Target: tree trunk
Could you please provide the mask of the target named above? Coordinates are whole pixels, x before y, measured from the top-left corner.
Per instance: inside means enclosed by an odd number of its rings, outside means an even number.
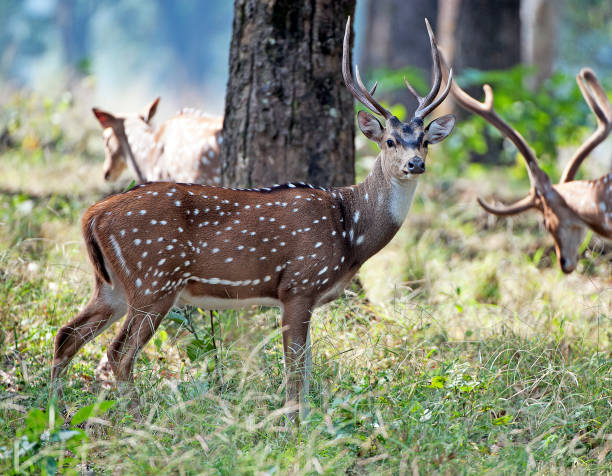
[[[459,11],[456,28],[456,45],[454,65],[459,72],[466,68],[473,68],[484,70],[504,69],[513,67],[520,62],[521,29],[520,20],[520,0],[500,0],[492,2],[488,0],[462,0]]]
[[[364,69],[384,68],[389,69],[401,69],[409,66],[421,69],[425,78],[429,81],[432,69],[430,45],[425,26],[424,19],[428,18],[434,30],[438,16],[438,2],[433,0],[369,0],[367,10],[367,24],[362,63]],[[413,105],[415,109],[417,104],[414,97],[406,88],[402,87],[392,92],[385,99],[393,104],[398,103],[408,106]],[[425,94],[427,90],[420,93]]]
[[[443,54],[448,65],[454,64],[455,50],[455,32],[457,24],[457,19],[462,0],[438,0],[438,15],[436,29],[436,39],[439,47]],[[437,109],[436,115],[451,114],[455,112],[454,96],[450,94]]]
[[[72,75],[77,77],[87,72],[88,67],[86,63],[90,54],[89,33],[90,19],[95,9],[95,3],[85,2],[80,2],[76,0],[59,0],[56,7],[56,20],[60,35],[63,55],[66,63]]]
[[[235,0],[233,28],[222,147],[223,184],[233,186],[252,187],[292,181],[305,181],[316,185],[331,186],[351,184],[354,180],[354,113],[352,96],[344,85],[341,72],[342,43],[346,18],[354,12],[355,0]]]
[[[530,78],[530,86],[536,90],[552,73],[556,52],[558,13],[558,0],[522,0],[521,7],[522,60],[524,64],[536,67],[535,76]]]

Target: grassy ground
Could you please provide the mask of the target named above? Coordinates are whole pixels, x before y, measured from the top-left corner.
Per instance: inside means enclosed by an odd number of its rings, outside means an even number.
[[[535,214],[501,222],[488,217],[475,205],[475,193],[489,193],[499,183],[508,184],[507,177],[472,172],[450,179],[439,153],[425,176],[406,224],[391,244],[363,268],[360,277],[367,291],[352,288],[344,297],[316,312],[313,321],[314,364],[310,416],[298,430],[284,422],[281,340],[275,310],[228,311],[219,315],[216,356],[208,344],[207,316],[193,320],[202,345],[194,346],[193,335],[179,319],[166,320],[137,363],[136,379],[141,405],[135,413],[120,390],[94,372],[113,333],[108,332],[81,350],[69,372],[65,398],[74,422],[67,424],[47,406],[49,368],[54,334],[89,298],[91,275],[81,242],[78,220],[85,208],[111,190],[101,179],[101,160],[87,153],[73,154],[70,149],[42,152],[36,147],[4,150],[0,159],[0,473],[76,472],[102,474],[516,474],[575,474],[612,472],[612,251],[594,237],[584,252],[578,272],[566,277],[558,271],[550,238],[540,228]],[[511,181],[506,197],[521,193]]]

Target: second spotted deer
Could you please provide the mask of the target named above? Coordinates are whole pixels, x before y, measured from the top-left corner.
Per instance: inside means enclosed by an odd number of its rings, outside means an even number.
[[[82,230],[88,253],[95,272],[95,286],[92,300],[73,320],[57,332],[51,380],[55,384],[74,355],[84,344],[127,313],[127,319],[108,349],[109,362],[118,381],[131,381],[135,357],[152,336],[165,315],[173,305],[191,304],[206,308],[233,308],[256,304],[281,307],[282,311],[282,334],[287,376],[286,400],[289,407],[300,401],[300,409],[304,408],[302,397],[307,390],[310,357],[309,326],[313,309],[338,297],[363,263],[386,245],[399,229],[410,208],[420,175],[424,172],[428,146],[440,142],[452,131],[454,116],[442,116],[425,126],[424,119],[448,96],[450,80],[438,98],[442,82],[439,55],[433,34],[427,23],[435,71],[434,84],[426,97],[417,96],[419,104],[410,121],[402,122],[381,105],[364,86],[357,70],[355,83],[351,74],[348,56],[350,19],[346,28],[343,58],[343,74],[346,85],[359,102],[386,120],[384,127],[371,113],[360,111],[357,118],[362,132],[381,148],[370,175],[356,186],[327,189],[301,183],[292,183],[253,190],[243,190],[183,184],[155,183],[144,185],[106,199],[90,207],[83,217]]]
[[[208,116],[194,109],[184,109],[163,123],[157,130],[151,126],[151,121],[157,109],[160,98],[156,98],[141,114],[114,114],[96,108],[92,111],[104,129],[103,134],[105,151],[104,178],[109,181],[117,180],[127,166],[137,178],[140,183],[151,181],[167,181],[208,184],[212,185],[220,183],[220,145],[222,141],[223,117]]]

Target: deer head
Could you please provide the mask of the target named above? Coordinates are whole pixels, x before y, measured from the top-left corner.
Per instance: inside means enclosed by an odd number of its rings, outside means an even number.
[[[612,107],[594,72],[587,68],[583,68],[577,77],[577,82],[586,101],[597,118],[598,126],[594,134],[579,148],[566,166],[559,184],[553,185],[549,177],[539,166],[534,153],[520,133],[503,120],[494,110],[492,88],[488,85],[484,85],[485,100],[481,104],[453,82],[452,91],[457,102],[466,109],[479,115],[496,128],[516,146],[526,163],[531,184],[531,190],[526,197],[509,206],[493,207],[478,197],[478,202],[487,212],[500,216],[514,215],[530,209],[537,209],[542,213],[544,226],[552,236],[554,241],[558,262],[564,273],[570,273],[577,267],[579,246],[583,240],[588,227],[605,237],[612,238],[612,215],[606,212],[612,209],[612,179],[609,175],[593,181],[572,181],[581,163],[596,146],[606,138],[612,127]]]
[[[158,97],[148,106],[144,109],[143,113],[137,114],[114,115],[111,113],[96,108],[92,108],[93,113],[103,128],[103,133],[105,153],[104,172],[104,178],[108,181],[113,181],[117,180],[126,167],[126,160],[129,162],[141,182],[145,182],[137,162],[133,160],[133,153],[127,139],[126,124],[136,129],[151,132],[150,122],[155,114],[161,97]]]
[[[436,108],[448,95],[452,81],[452,71],[450,72],[445,89],[437,99],[442,81],[440,54],[428,20],[425,20],[429,37],[434,71],[434,78],[432,88],[426,96],[421,97],[404,77],[406,86],[417,99],[418,106],[411,120],[407,122],[401,121],[374,99],[373,95],[377,84],[369,92],[362,82],[358,66],[355,71],[357,83],[353,80],[349,61],[350,17],[347,22],[344,41],[342,70],[345,83],[355,98],[371,111],[382,116],[385,120],[384,127],[374,115],[362,110],[358,114],[358,124],[365,136],[379,145],[383,169],[387,177],[401,182],[413,180],[425,171],[425,163],[428,145],[438,143],[448,136],[452,130],[455,122],[454,115],[441,116],[424,127],[424,118]]]

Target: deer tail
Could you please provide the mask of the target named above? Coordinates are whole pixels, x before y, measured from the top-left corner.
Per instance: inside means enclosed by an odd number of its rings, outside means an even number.
[[[82,221],[82,231],[88,255],[97,276],[101,279],[109,284],[112,284],[110,276],[105,266],[103,253],[94,232],[96,217],[95,215],[86,212]]]

